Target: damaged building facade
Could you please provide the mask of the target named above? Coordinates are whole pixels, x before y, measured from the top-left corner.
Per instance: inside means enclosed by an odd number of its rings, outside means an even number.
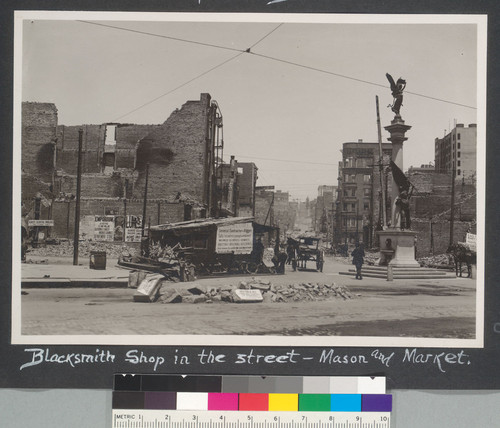
[[[358,142],[344,142],[342,153],[343,159],[339,163],[338,188],[335,213],[336,217],[334,232],[334,244],[362,242],[369,247],[376,245],[376,230],[381,229],[382,209],[383,211],[381,192],[379,143],[365,142],[358,140]],[[383,169],[383,181],[386,195],[390,195],[391,184],[388,175],[387,166],[392,155],[392,143],[382,143]],[[386,197],[386,216],[390,218],[391,199]]]
[[[217,104],[209,94],[202,93],[199,100],[186,102],[181,108],[175,110],[163,124],[149,125],[110,123],[94,125],[67,126],[58,124],[56,105],[49,103],[23,102],[22,109],[22,191],[23,215],[30,219],[50,219],[54,223],[47,232],[53,238],[71,238],[74,230],[75,207],[80,129],[82,131],[81,170],[81,237],[100,240],[140,240],[137,231],[143,226],[142,219],[147,182],[146,224],[154,225],[208,217],[214,217],[235,214],[227,207],[236,200],[234,195],[224,192],[225,203],[223,207],[223,160],[222,117]],[[125,229],[131,230],[130,239],[125,239]],[[235,183],[229,189],[237,189]]]

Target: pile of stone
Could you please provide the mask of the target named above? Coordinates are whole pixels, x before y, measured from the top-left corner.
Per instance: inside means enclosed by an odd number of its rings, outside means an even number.
[[[134,297],[134,301],[145,302],[151,302],[158,301],[162,303],[216,303],[220,302],[237,303],[278,303],[325,300],[333,298],[350,299],[354,296],[345,287],[334,284],[315,283],[273,284],[267,279],[252,278],[248,280],[240,281],[236,286],[231,284],[218,286],[203,285],[194,283],[186,284],[175,283],[157,274],[132,273],[129,284],[139,284]]]
[[[435,255],[421,258],[417,259],[421,266],[435,268],[449,268],[454,266],[452,258],[450,254],[439,254]]]
[[[89,257],[91,251],[105,251],[108,259],[117,259],[124,254],[135,254],[139,252],[139,248],[134,248],[119,242],[115,243],[92,241],[88,241],[79,241],[79,255],[83,257]],[[27,256],[55,257],[72,257],[73,253],[73,241],[66,239],[54,239],[47,243],[46,245],[34,248],[29,248]]]
[[[377,261],[380,257],[380,253],[378,252],[371,252],[365,251],[365,255],[364,260],[365,264],[373,266],[374,264],[375,266]]]

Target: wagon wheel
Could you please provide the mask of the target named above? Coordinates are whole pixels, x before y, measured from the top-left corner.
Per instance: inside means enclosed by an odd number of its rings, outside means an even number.
[[[246,263],[246,272],[250,274],[258,273],[259,269],[259,264],[253,262],[250,262]]]

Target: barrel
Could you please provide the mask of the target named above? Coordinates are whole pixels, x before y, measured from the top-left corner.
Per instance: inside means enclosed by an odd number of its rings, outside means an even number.
[[[104,251],[91,251],[90,254],[90,269],[101,270],[105,270],[106,268],[106,252]]]

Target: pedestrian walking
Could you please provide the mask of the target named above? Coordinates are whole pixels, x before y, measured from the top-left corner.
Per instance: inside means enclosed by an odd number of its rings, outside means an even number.
[[[356,247],[355,248],[351,254],[353,258],[352,262],[354,266],[355,264],[356,270],[356,279],[362,280],[362,271],[361,273],[363,262],[364,264],[364,260],[365,252],[364,254],[363,244],[356,243]]]

